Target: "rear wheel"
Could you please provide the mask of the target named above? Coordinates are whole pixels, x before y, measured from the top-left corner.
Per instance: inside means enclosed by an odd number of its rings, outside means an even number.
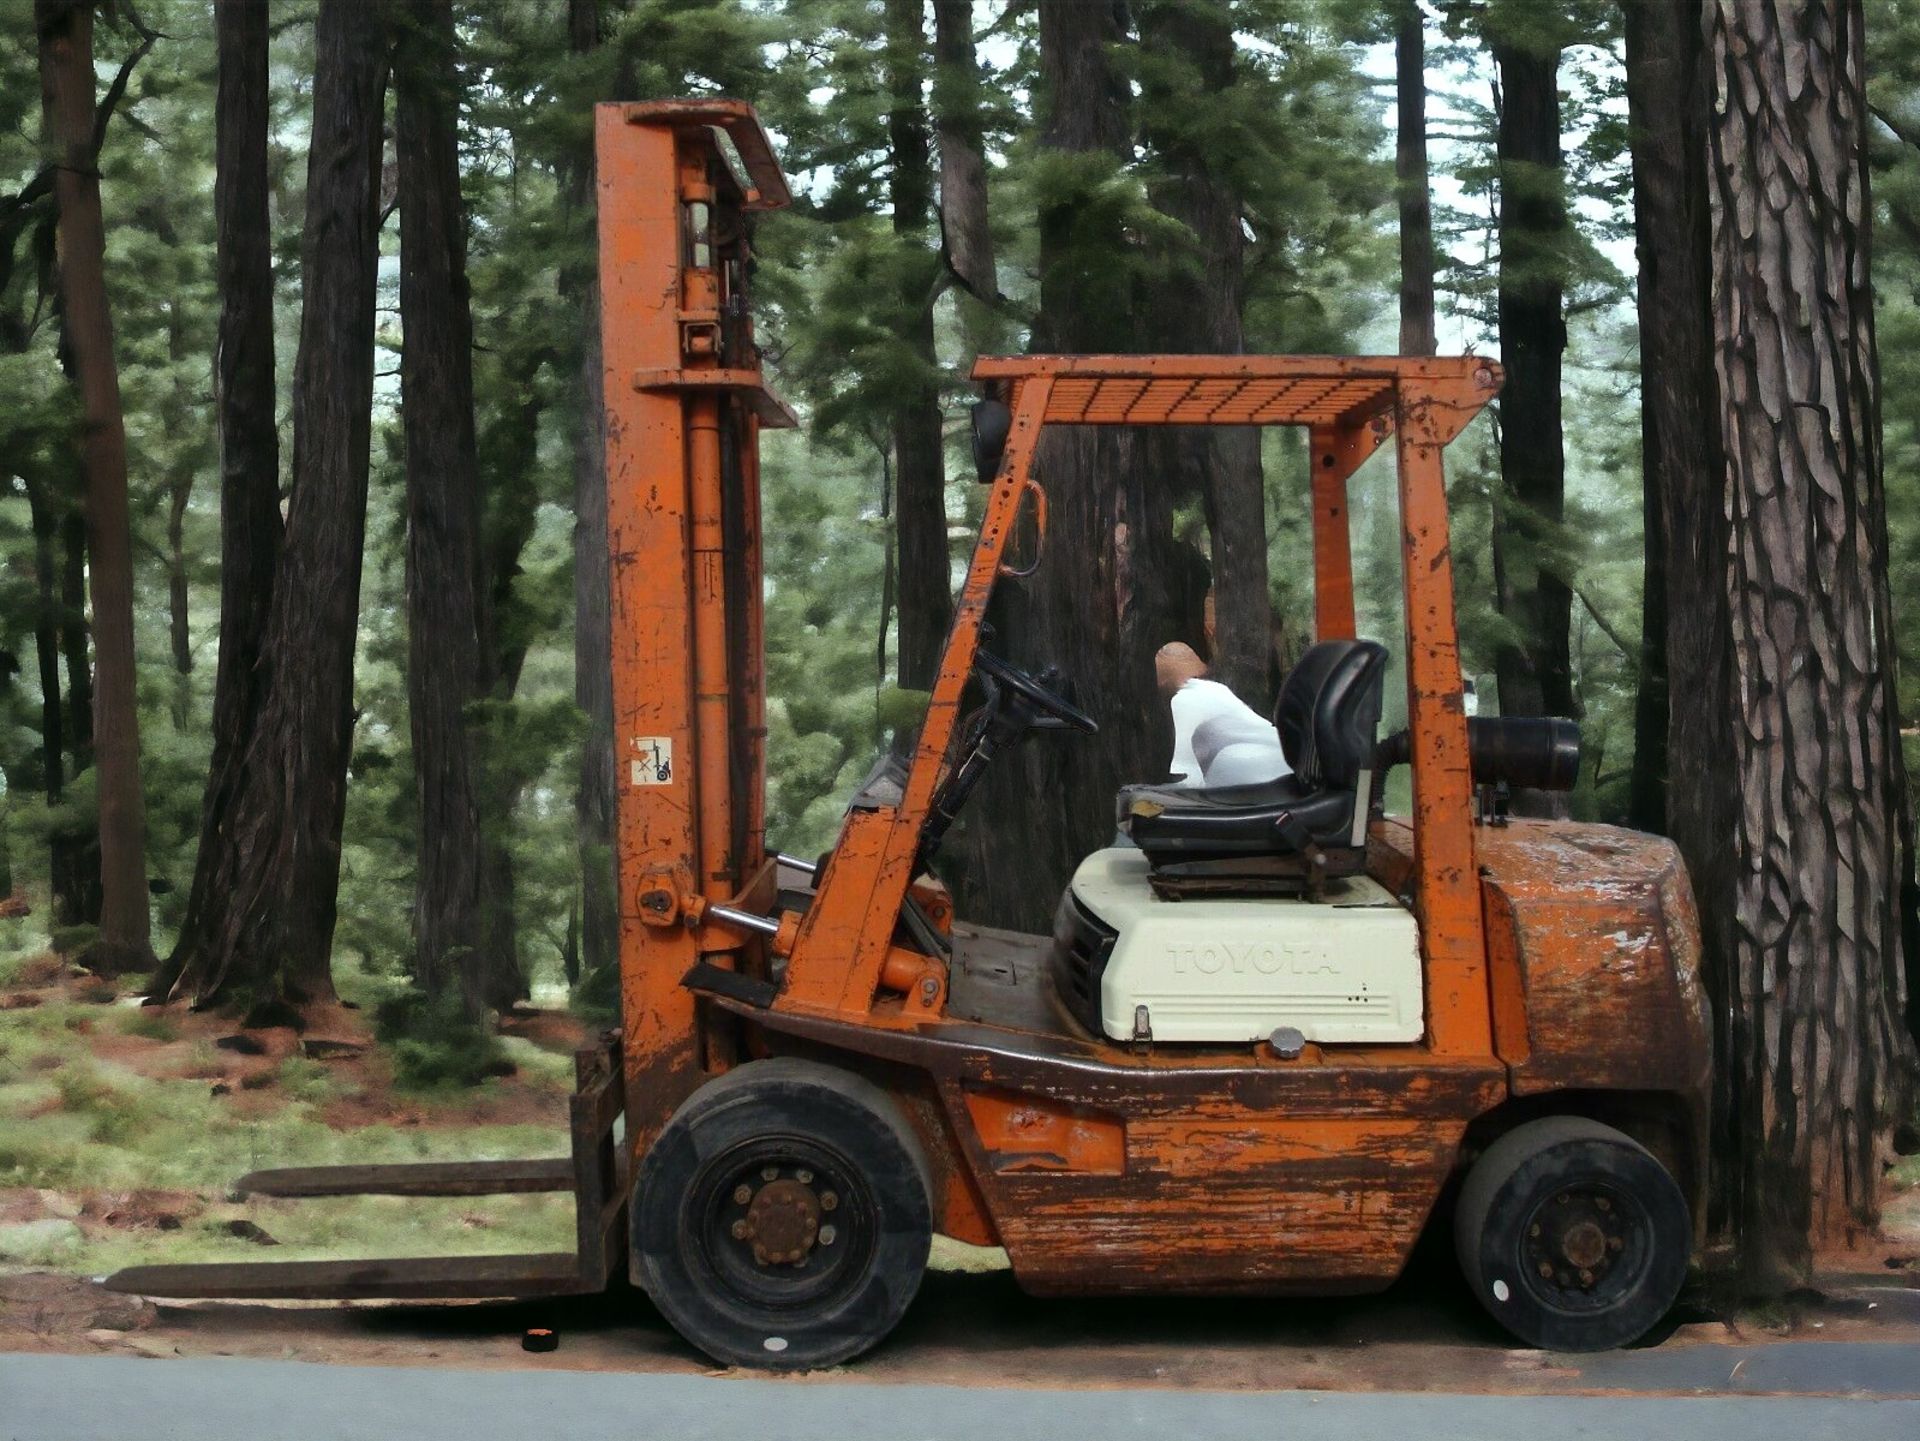
[[[1625,1345],[1640,1338],[1663,1317],[1679,1294],[1690,1261],[1692,1229],[1685,1197],[1667,1169],[1647,1150],[1619,1131],[1582,1117],[1552,1117],[1522,1125],[1495,1142],[1469,1171],[1456,1214],[1456,1250],[1469,1283],[1491,1315],[1527,1344],[1556,1351],[1595,1351]]]
[[[930,1187],[917,1140],[886,1093],[860,1077],[818,1063],[777,1057],[744,1065],[705,1085],[670,1120],[641,1163],[632,1203],[632,1242],[643,1286],[670,1323],[692,1344],[724,1364],[792,1370],[831,1366],[868,1350],[895,1326],[918,1290],[931,1243]]]

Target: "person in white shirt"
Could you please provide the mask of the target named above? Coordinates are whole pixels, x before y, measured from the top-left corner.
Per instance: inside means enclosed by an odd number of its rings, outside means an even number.
[[[1263,783],[1291,772],[1274,726],[1240,699],[1228,686],[1207,678],[1208,668],[1191,646],[1174,641],[1162,647],[1155,656],[1157,686],[1169,705],[1174,725],[1174,746],[1169,768],[1175,786],[1212,787]]]

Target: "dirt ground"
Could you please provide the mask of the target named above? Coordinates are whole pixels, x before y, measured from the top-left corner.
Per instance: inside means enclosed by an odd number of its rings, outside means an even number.
[[[872,1355],[832,1375],[863,1382],[1052,1387],[1359,1390],[1550,1394],[1611,1389],[1583,1376],[1579,1359],[1515,1349],[1461,1291],[1438,1258],[1424,1258],[1395,1289],[1372,1299],[1257,1301],[1038,1301],[1021,1294],[1008,1275],[931,1274],[900,1330]],[[271,1358],[340,1364],[704,1374],[712,1367],[675,1337],[640,1295],[628,1291],[561,1302],[441,1305],[156,1303],[109,1294],[82,1278],[43,1273],[0,1278],[0,1351]],[[1920,1292],[1896,1286],[1798,1298],[1774,1313],[1718,1319],[1685,1302],[1654,1342],[1663,1351],[1792,1341],[1920,1343]],[[520,1344],[527,1327],[557,1330],[559,1350],[529,1355]]]

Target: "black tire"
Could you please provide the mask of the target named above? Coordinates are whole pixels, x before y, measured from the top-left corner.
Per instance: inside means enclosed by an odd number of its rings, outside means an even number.
[[[1644,1336],[1669,1311],[1684,1282],[1691,1257],[1692,1225],[1684,1194],[1667,1169],[1645,1148],[1617,1130],[1581,1117],[1552,1117],[1524,1124],[1494,1142],[1473,1166],[1462,1189],[1455,1218],[1456,1253],[1470,1286],[1491,1315],[1530,1347],[1569,1352],[1597,1351],[1626,1345]]]
[[[631,1205],[631,1240],[641,1284],[668,1321],[690,1343],[724,1365],[799,1371],[830,1366],[858,1356],[884,1338],[900,1320],[919,1289],[931,1245],[931,1187],[918,1140],[886,1093],[865,1079],[823,1064],[775,1057],[743,1065],[704,1085],[675,1113],[640,1163]]]

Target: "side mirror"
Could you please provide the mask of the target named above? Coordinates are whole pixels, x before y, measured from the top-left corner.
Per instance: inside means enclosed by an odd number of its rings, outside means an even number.
[[[998,471],[1010,433],[1012,418],[1011,410],[1005,403],[996,399],[986,399],[971,406],[971,446],[978,479],[982,483],[991,483]]]

